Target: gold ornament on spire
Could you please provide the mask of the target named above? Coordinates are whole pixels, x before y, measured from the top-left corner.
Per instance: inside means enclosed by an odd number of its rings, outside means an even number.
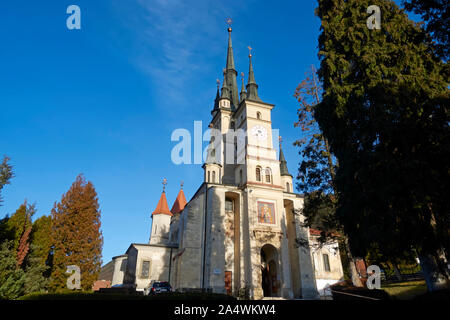
[[[253,48],[249,46],[247,47],[249,51],[249,57],[251,57],[252,56],[251,51]]]
[[[228,26],[228,32],[231,32],[232,30],[231,26],[233,22],[233,20],[229,17],[227,18],[226,19],[226,23]]]

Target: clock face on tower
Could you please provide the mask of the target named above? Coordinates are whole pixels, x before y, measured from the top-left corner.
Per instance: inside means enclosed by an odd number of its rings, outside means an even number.
[[[257,125],[253,127],[252,126],[251,133],[256,139],[261,140],[265,140],[267,137],[267,131],[264,127],[260,125]]]

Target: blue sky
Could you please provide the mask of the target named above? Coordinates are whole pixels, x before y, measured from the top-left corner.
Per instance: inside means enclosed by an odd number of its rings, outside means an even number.
[[[317,44],[320,22],[314,15],[315,1],[285,1],[281,4],[273,1],[87,1],[70,1],[2,1],[0,5],[0,155],[9,155],[16,175],[11,185],[5,187],[3,194],[5,201],[0,209],[0,217],[14,212],[25,199],[36,203],[38,211],[35,218],[49,213],[55,201],[59,201],[80,172],[96,186],[102,213],[102,230],[104,238],[103,259],[105,263],[112,257],[124,253],[131,242],[146,243],[149,239],[151,223],[150,214],[154,209],[160,196],[162,178],[168,178],[167,193],[170,208],[178,192],[180,181],[184,180],[184,190],[188,201],[202,182],[203,172],[201,165],[176,165],[171,162],[171,150],[176,143],[170,140],[172,131],[178,128],[193,130],[194,121],[203,121],[203,129],[207,128],[216,90],[216,77],[221,79],[226,57],[227,36],[225,18],[232,17],[234,21],[232,33],[235,61],[239,73],[248,71],[247,45],[253,46],[253,62],[260,98],[276,105],[272,113],[273,128],[279,128],[284,141],[284,150],[290,172],[296,174],[299,160],[298,151],[292,144],[300,135],[299,129],[294,128],[297,105],[293,93],[311,64],[318,65]],[[66,7],[76,3],[81,9],[81,30],[68,30],[66,26]]]

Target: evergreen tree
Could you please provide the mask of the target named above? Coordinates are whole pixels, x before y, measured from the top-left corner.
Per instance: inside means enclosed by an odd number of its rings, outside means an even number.
[[[315,116],[322,131],[339,163],[336,175],[336,188],[338,193],[337,216],[350,240],[352,251],[363,256],[374,243],[391,257],[414,248],[418,254],[429,291],[449,285],[444,248],[448,250],[450,225],[448,196],[450,164],[449,117],[448,109],[449,101],[448,79],[445,65],[436,54],[430,38],[418,25],[409,20],[405,13],[393,1],[377,0],[319,0],[318,15],[322,21],[319,45],[321,65],[318,73],[324,89],[322,102],[315,108]],[[369,15],[365,12],[370,5],[378,5],[381,9],[381,29],[369,30],[365,22]]]
[[[14,248],[14,240],[5,240],[0,245],[0,299],[16,299],[23,295],[35,292],[40,292],[44,291],[47,285],[48,279],[43,276],[47,267],[41,265],[28,256],[25,259],[21,266],[18,266],[17,261],[17,254]]]
[[[5,234],[7,239],[12,240],[14,245],[14,250],[18,251],[20,241],[23,235],[27,229],[31,228],[32,224],[32,217],[36,211],[35,204],[29,205],[26,200],[25,200],[11,217],[7,218],[5,222],[6,227],[5,228],[6,230]]]
[[[51,289],[56,290],[65,288],[67,279],[66,268],[70,265],[76,265],[80,267],[81,271],[81,285],[84,290],[90,290],[100,271],[101,265],[101,252],[103,241],[102,235],[100,229],[100,214],[97,195],[94,187],[91,182],[87,182],[83,176],[79,175],[74,182],[68,192],[63,195],[61,201],[55,204],[52,210],[52,231],[54,251]]]
[[[19,297],[24,294],[25,275],[23,269],[17,268],[16,253],[14,249],[14,242],[11,240],[4,240],[0,245],[0,299],[15,299]]]
[[[436,44],[437,53],[444,59],[448,60],[450,54],[449,49],[450,42],[449,40],[450,34],[449,30],[450,20],[450,4],[448,0],[403,0],[402,3],[406,9],[420,15],[425,23],[425,30],[436,40]]]
[[[39,218],[33,222],[31,236],[31,240],[32,246],[30,254],[33,259],[36,259],[36,263],[51,268],[52,260],[52,220],[51,216],[44,215]]]
[[[12,167],[9,163],[10,158],[9,158],[5,156],[3,159],[2,163],[0,163],[0,206],[2,201],[3,202],[2,198],[1,193],[2,190],[5,185],[9,184],[13,176],[13,172]]]

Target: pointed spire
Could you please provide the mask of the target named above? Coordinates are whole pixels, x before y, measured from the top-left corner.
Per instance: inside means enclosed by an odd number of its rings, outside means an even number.
[[[221,99],[226,99],[231,100],[231,98],[228,87],[227,88],[226,73],[226,69],[223,69],[223,74],[224,78],[221,93]]]
[[[218,79],[216,79],[217,87],[216,97],[214,103],[214,108],[213,110],[219,109],[220,92],[220,80]]]
[[[232,108],[238,106],[239,102],[239,98],[237,84],[236,75],[237,77],[237,72],[235,69],[234,61],[232,44],[231,37],[232,28],[231,27],[232,20],[227,18],[227,22],[229,26],[228,29],[229,36],[228,41],[227,58],[225,72],[226,72],[224,81],[229,91],[229,98],[231,102]]]
[[[280,135],[279,140],[279,146],[280,152],[279,156],[280,166],[280,175],[283,176],[292,176],[289,172],[287,166],[287,162],[284,156],[284,154],[282,150],[281,141],[282,143],[282,138]]]
[[[183,190],[183,182],[181,182],[181,187],[176,199],[173,205],[171,210],[172,214],[174,214],[181,213],[186,205],[187,203]]]
[[[252,48],[250,46],[248,47],[249,51],[249,71],[247,87],[247,98],[250,100],[261,101],[261,100],[258,95],[257,88],[258,90],[258,86],[255,81],[254,73],[252,63],[252,56],[251,52]]]
[[[241,72],[241,77],[242,83],[240,97],[240,101],[241,103],[244,99],[245,100],[247,94],[245,89],[244,80],[244,74],[245,73]]]

